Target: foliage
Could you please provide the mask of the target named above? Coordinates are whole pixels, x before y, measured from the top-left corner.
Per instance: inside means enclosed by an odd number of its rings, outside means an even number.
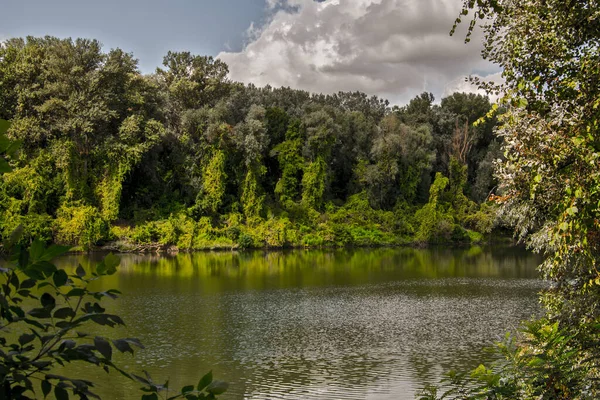
[[[441,386],[430,386],[422,389],[416,397],[421,400],[456,399],[534,399],[597,399],[596,375],[592,372],[597,361],[593,355],[593,349],[599,344],[597,338],[600,326],[593,327],[593,335],[588,337],[586,341],[581,340],[559,326],[559,322],[552,322],[544,318],[526,324],[519,334],[518,339],[508,333],[502,342],[497,343],[496,351],[501,358],[489,368],[481,365],[469,374],[452,371],[448,373]],[[573,366],[573,356],[584,355],[581,362]]]
[[[440,201],[440,197],[450,181],[440,173],[438,173],[434,182],[430,188],[430,195],[428,203],[415,214],[415,219],[419,226],[416,235],[417,242],[426,243],[432,241],[448,240],[451,230],[452,222],[445,214]]]
[[[10,127],[10,123],[5,120],[0,120],[0,174],[3,174],[12,171],[12,169],[5,157],[13,155],[20,146],[20,142],[16,141],[11,141],[6,135],[6,133]]]
[[[544,317],[530,324],[510,347],[504,346],[505,365],[489,371],[482,366],[476,376],[486,378],[478,390],[472,391],[460,381],[451,382],[456,390],[463,390],[460,398],[521,398],[590,399],[599,397],[600,352],[598,348],[600,315],[599,308],[600,279],[598,274],[600,181],[598,169],[599,149],[599,60],[600,38],[598,32],[599,4],[593,1],[578,2],[554,0],[488,1],[465,1],[461,15],[473,14],[467,37],[468,42],[478,20],[482,21],[484,33],[483,57],[503,68],[504,83],[480,83],[481,87],[503,95],[490,114],[503,107],[507,110],[499,117],[498,134],[503,141],[504,159],[498,163],[499,196],[494,197],[501,205],[500,217],[514,227],[516,236],[532,249],[546,255],[539,271],[552,285],[540,295],[547,312]],[[437,396],[432,388],[429,392],[430,399]]]
[[[307,207],[316,209],[320,207],[322,203],[323,196],[325,192],[326,176],[326,168],[324,159],[320,157],[308,164],[305,168],[302,180],[302,204]]]
[[[260,192],[260,185],[258,181],[259,177],[266,172],[264,168],[259,168],[259,171],[255,171],[251,169],[247,172],[243,185],[241,199],[244,214],[249,222],[259,217],[263,208],[264,196]]]
[[[55,235],[57,243],[72,244],[88,248],[96,243],[106,236],[107,223],[103,220],[98,209],[92,206],[83,204],[78,202],[70,204],[63,204],[57,211],[57,217],[55,221],[55,227],[56,231]]]
[[[34,241],[30,247],[15,246],[5,242],[5,249],[13,249],[8,255],[8,265],[0,270],[2,285],[0,300],[0,345],[3,349],[0,359],[0,379],[3,397],[13,399],[46,398],[52,391],[56,399],[67,399],[72,395],[81,399],[100,398],[93,391],[95,382],[54,374],[55,369],[66,364],[92,364],[108,372],[118,373],[143,385],[142,400],[157,399],[163,394],[170,399],[211,399],[223,393],[228,387],[225,383],[212,380],[212,373],[205,375],[196,386],[186,386],[177,394],[169,397],[168,384],[155,384],[148,374],[144,377],[127,372],[113,362],[113,352],[134,353],[134,348],[144,348],[138,339],[132,338],[111,339],[87,333],[95,325],[114,327],[125,324],[118,315],[107,313],[101,303],[104,298],[116,299],[120,292],[113,289],[102,291],[91,291],[87,286],[93,281],[104,276],[114,274],[119,263],[119,258],[111,254],[107,256],[91,271],[86,271],[80,264],[72,275],[52,264],[52,259],[66,252],[70,248],[54,245],[47,247],[40,241]],[[13,236],[13,242],[17,240],[18,230]]]
[[[302,143],[300,133],[300,121],[295,121],[289,126],[285,136],[286,140],[277,145],[272,151],[272,155],[277,155],[277,157],[281,171],[281,177],[278,181],[275,188],[275,193],[279,195],[279,200],[284,206],[289,201],[295,201],[298,196],[299,188],[299,181],[298,177],[303,168],[303,159],[301,156]]]
[[[216,150],[203,171],[203,190],[199,194],[200,198],[199,203],[202,209],[212,213],[216,213],[222,203],[225,191],[227,176],[225,172],[225,155],[223,151],[219,150]]]
[[[485,96],[452,94],[436,105],[432,94],[420,94],[405,107],[390,109],[387,101],[358,92],[325,95],[284,88],[246,86],[227,80],[228,67],[222,61],[185,52],[168,52],[156,74],[142,75],[133,56],[116,48],[105,53],[96,40],[27,37],[6,40],[0,48],[0,115],[13,123],[1,123],[8,138],[24,142],[20,153],[2,157],[1,163],[15,168],[0,181],[0,232],[5,239],[13,228],[23,224],[27,232],[22,241],[30,241],[35,233],[45,240],[76,245],[82,250],[117,240],[116,248],[176,247],[182,250],[205,248],[318,245],[324,246],[410,243],[417,229],[414,212],[428,202],[429,189],[438,172],[450,178],[456,197],[445,200],[444,212],[452,223],[443,240],[465,239],[465,229],[475,226],[466,218],[478,210],[472,200],[485,201],[495,186],[491,165],[499,148],[499,141],[492,142],[490,122],[474,128],[471,122],[487,114],[491,105]],[[336,212],[351,213],[355,195],[366,193],[369,205],[366,219],[356,218],[355,226],[349,227],[329,220]],[[468,151],[462,146],[460,172],[449,158],[457,125],[469,142]],[[228,215],[243,214],[243,220],[230,225]],[[297,227],[282,235],[285,220]],[[405,204],[403,213],[394,213],[398,204]],[[390,220],[380,224],[382,214]],[[209,217],[210,225],[200,222]]]

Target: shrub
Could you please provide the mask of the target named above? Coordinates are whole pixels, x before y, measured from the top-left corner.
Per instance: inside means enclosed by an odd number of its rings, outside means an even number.
[[[240,234],[238,239],[237,244],[239,248],[244,249],[252,248],[254,244],[252,238],[248,235],[244,233],[243,233],[241,234]]]
[[[465,243],[470,242],[470,237],[467,231],[459,225],[458,224],[454,224],[452,228],[452,231],[450,239],[454,242]]]
[[[51,241],[53,236],[52,227],[52,219],[49,215],[45,214],[30,213],[24,214],[21,213],[23,201],[12,198],[8,198],[5,202],[5,208],[4,212],[0,213],[1,220],[0,225],[0,231],[2,238],[7,239],[14,230],[20,226],[23,232],[20,240],[23,244],[32,242],[34,238],[47,242]]]
[[[104,238],[108,237],[108,228],[107,224],[102,218],[97,208],[77,202],[63,205],[58,210],[55,222],[55,238],[58,243],[80,246],[84,248],[89,248]]]
[[[497,211],[497,206],[493,203],[485,203],[480,206],[478,211],[468,215],[465,218],[465,225],[471,229],[483,234],[487,234],[491,232],[496,225]]]

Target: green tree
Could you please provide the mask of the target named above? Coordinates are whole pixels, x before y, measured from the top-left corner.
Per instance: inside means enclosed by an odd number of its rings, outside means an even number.
[[[533,249],[546,256],[539,270],[552,285],[541,294],[547,315],[527,327],[518,344],[504,352],[507,359],[493,370],[482,368],[472,376],[483,384],[475,390],[465,390],[461,398],[518,398],[591,399],[599,397],[600,352],[598,327],[600,322],[600,277],[598,273],[600,250],[599,232],[600,174],[598,167],[600,135],[600,38],[599,31],[600,5],[595,1],[529,0],[518,1],[464,1],[462,14],[457,21],[472,12],[467,42],[478,20],[483,24],[484,36],[483,57],[503,68],[504,83],[481,83],[481,87],[501,93],[500,105],[506,106],[506,112],[499,116],[500,125],[497,132],[502,138],[506,159],[498,165],[502,216],[515,227],[516,235]]]
[[[230,89],[227,78],[228,68],[225,63],[210,56],[199,56],[186,52],[173,52],[169,51],[163,60],[164,69],[158,68],[157,73],[161,80],[166,85],[172,107],[171,113],[189,109],[196,109],[206,105],[215,105],[218,100],[226,95]],[[177,114],[172,115],[177,121]]]
[[[324,159],[319,156],[316,160],[305,166],[302,181],[302,204],[313,209],[319,209],[322,204],[325,191],[326,171],[326,165]]]
[[[550,316],[567,325],[580,326],[594,322],[600,315],[594,305],[598,302],[597,263],[598,248],[594,239],[598,228],[598,209],[600,177],[595,161],[598,156],[599,124],[599,87],[596,83],[600,77],[599,57],[600,39],[597,28],[600,8],[596,2],[576,2],[529,0],[520,2],[483,1],[476,4],[465,3],[465,14],[473,8],[475,18],[485,15],[493,16],[492,20],[484,22],[485,42],[484,57],[502,66],[505,82],[497,86],[504,95],[500,102],[509,108],[500,118],[499,135],[504,138],[504,150],[507,158],[499,167],[504,214],[515,225],[517,233],[534,249],[549,254],[541,269],[544,276],[554,282],[553,289],[547,291],[544,297]]]
[[[299,193],[299,185],[300,181],[299,177],[302,171],[304,160],[301,155],[302,147],[302,139],[300,122],[296,120],[290,124],[286,132],[284,141],[273,148],[272,154],[277,156],[281,172],[281,176],[275,187],[275,192],[279,197],[280,204],[286,205],[290,201],[296,201]]]
[[[216,213],[221,205],[225,194],[227,175],[225,172],[225,153],[221,150],[215,150],[209,161],[203,170],[202,181],[202,190],[198,195],[197,204],[204,210],[210,213]]]

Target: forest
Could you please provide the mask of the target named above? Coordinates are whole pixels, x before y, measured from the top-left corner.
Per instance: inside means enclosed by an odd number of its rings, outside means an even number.
[[[287,88],[257,87],[228,80],[228,66],[216,58],[170,51],[154,74],[141,74],[134,56],[116,48],[105,53],[97,40],[28,37],[8,40],[0,48],[0,119],[10,121],[7,138],[20,143],[20,151],[7,160],[12,168],[0,183],[0,233],[5,240],[18,225],[24,228],[23,242],[35,238],[85,249],[103,245],[121,251],[160,247],[175,250],[309,246],[355,246],[482,242],[498,224],[495,205],[487,200],[497,187],[492,164],[502,159],[501,140],[493,135],[497,114],[489,116],[491,105],[487,97],[457,92],[437,103],[431,93],[422,93],[403,106],[392,106],[386,100],[356,91],[325,95]]]

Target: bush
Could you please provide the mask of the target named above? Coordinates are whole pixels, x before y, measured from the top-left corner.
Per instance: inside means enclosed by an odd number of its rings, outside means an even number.
[[[483,234],[487,234],[491,232],[496,225],[497,213],[497,206],[493,203],[483,203],[477,212],[467,215],[465,219],[465,226],[478,232]]]
[[[470,242],[470,237],[467,231],[459,225],[458,224],[454,224],[452,228],[452,233],[450,239],[454,242],[462,243],[466,243]]]
[[[244,233],[243,233],[241,234],[240,234],[238,239],[237,244],[239,248],[244,249],[252,248],[254,244],[253,240],[252,240],[251,236],[248,235]]]
[[[581,332],[575,336],[557,322],[551,322],[546,317],[525,324],[517,338],[506,334],[504,341],[497,344],[495,351],[502,358],[488,367],[481,365],[469,374],[450,371],[440,386],[430,386],[423,388],[417,396],[418,400],[438,400],[451,398],[460,399],[558,399],[597,399],[600,394],[600,385],[597,379],[597,357],[591,357],[600,337],[600,326],[595,326],[590,330]]]
[[[102,218],[97,208],[77,202],[69,204],[63,204],[58,210],[55,222],[55,238],[57,243],[80,246],[84,248],[89,248],[108,236],[108,225]]]
[[[20,226],[23,232],[21,239],[22,244],[31,243],[35,237],[45,242],[51,241],[53,236],[52,227],[53,220],[49,215],[32,213],[22,214],[22,201],[12,198],[8,198],[5,203],[6,209],[0,215],[1,219],[0,226],[0,232],[3,239],[7,239],[16,228]]]

